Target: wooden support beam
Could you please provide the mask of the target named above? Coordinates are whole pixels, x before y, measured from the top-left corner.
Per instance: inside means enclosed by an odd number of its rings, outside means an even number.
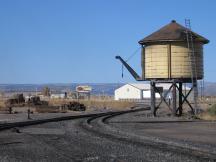
[[[187,99],[187,98],[192,91],[193,90],[193,86],[188,93],[187,92],[186,96],[181,92],[179,91],[179,93],[181,93],[182,98],[183,96],[182,106],[184,102],[186,102],[190,108],[192,112],[192,114],[195,114],[194,110],[192,106],[188,100]],[[179,87],[177,87],[178,89],[179,90]]]
[[[155,115],[156,117],[156,113],[155,100],[155,82],[153,81],[151,81],[150,85],[151,83],[151,111],[154,117]]]
[[[172,91],[172,98],[173,104],[172,102],[173,110],[172,112],[173,116],[176,116],[176,88],[175,84],[176,84],[174,81],[173,85],[174,84]]]
[[[182,82],[179,82],[179,90],[178,88],[179,92],[179,106],[178,108],[179,114],[177,115],[181,116],[182,115],[183,107],[182,94],[183,94],[182,91]]]

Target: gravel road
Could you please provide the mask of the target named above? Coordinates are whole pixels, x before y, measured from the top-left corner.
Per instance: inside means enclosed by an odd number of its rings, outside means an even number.
[[[100,162],[105,161],[122,162],[129,161],[133,162],[140,161],[208,161],[215,161],[215,156],[214,152],[210,155],[206,154],[197,154],[193,152],[185,151],[170,145],[162,145],[155,141],[152,142],[142,137],[156,137],[155,139],[169,140],[171,145],[174,142],[180,142],[201,148],[211,148],[214,150],[216,142],[214,138],[216,134],[215,123],[206,123],[198,122],[196,126],[192,126],[190,131],[188,131],[190,122],[184,122],[180,123],[182,129],[178,131],[176,129],[177,126],[166,122],[158,124],[154,123],[144,123],[147,121],[164,121],[167,119],[154,118],[146,118],[143,114],[143,112],[135,112],[133,113],[125,114],[108,119],[104,124],[104,117],[96,118],[85,118],[66,121],[48,123],[44,124],[25,127],[24,128],[12,129],[0,132],[0,161],[4,162],[8,161],[13,162],[38,161],[68,161],[96,161]],[[207,127],[210,130],[206,133],[209,138],[209,140],[201,136],[194,136],[200,138],[200,140],[193,140],[193,135],[198,133],[200,128],[201,131],[208,130]],[[185,131],[187,140],[182,137]],[[185,123],[187,129],[183,129]],[[193,129],[197,132],[191,133]],[[177,137],[178,132],[182,133]],[[201,135],[206,135],[203,131]],[[174,121],[177,119],[171,119]]]

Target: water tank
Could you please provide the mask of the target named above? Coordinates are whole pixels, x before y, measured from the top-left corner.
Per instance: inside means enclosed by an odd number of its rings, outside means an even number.
[[[191,59],[189,55],[189,51],[187,41],[186,32],[186,28],[177,23],[173,20],[171,23],[163,27],[157,31],[143,39],[139,41],[142,46],[142,78],[149,80],[155,79],[159,80],[176,79],[187,82],[191,79],[192,72]],[[196,69],[197,75],[197,79],[202,79],[204,75],[203,68],[203,45],[210,41],[196,33],[191,31],[193,39],[194,52]]]

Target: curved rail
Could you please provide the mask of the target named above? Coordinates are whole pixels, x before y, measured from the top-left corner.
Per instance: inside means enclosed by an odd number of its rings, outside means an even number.
[[[98,117],[105,116],[113,114],[126,113],[134,111],[135,110],[125,110],[123,111],[106,112],[100,113],[89,114],[81,115],[71,116],[67,116],[51,118],[43,119],[33,120],[17,122],[10,123],[6,123],[0,124],[0,131],[3,130],[10,129],[16,127],[22,127],[34,125],[46,123],[51,122],[55,122],[67,120],[79,119],[83,118],[94,117]]]
[[[109,123],[109,120],[114,117],[128,113],[132,113],[145,110],[149,110],[149,106],[145,108],[139,108],[130,110],[122,111],[109,112],[103,113],[90,114],[75,116],[70,116],[62,117],[47,119],[31,121],[3,124],[0,125],[0,130],[8,129],[16,127],[21,127],[33,125],[46,123],[49,122],[56,122],[65,120],[82,119],[82,118],[85,120],[81,120],[80,126],[86,130],[93,133],[109,139],[124,142],[129,144],[133,144],[139,146],[147,147],[151,147],[157,149],[169,150],[169,151],[173,152],[177,152],[183,154],[189,155],[203,159],[216,160],[216,156],[215,152],[211,152],[211,151],[200,148],[179,143],[170,141],[166,141],[158,138],[143,136],[139,136],[128,132],[124,132],[111,126]]]
[[[205,160],[216,160],[216,154],[210,150],[206,150],[206,149],[194,146],[194,145],[171,141],[153,137],[145,136],[141,136],[123,131],[122,131],[111,126],[110,126],[108,121],[112,118],[121,115],[128,113],[131,113],[139,111],[146,110],[147,109],[137,109],[135,110],[122,112],[118,112],[100,116],[96,116],[88,118],[86,121],[82,122],[80,126],[84,129],[88,131],[106,138],[108,138],[112,140],[117,140],[123,142],[140,146],[147,146],[155,148],[155,149],[159,149],[168,150],[172,152],[177,152],[181,154],[184,154],[199,158]],[[181,122],[195,122],[193,121],[180,121]],[[149,121],[145,122],[148,123],[152,123]],[[176,123],[179,122],[178,120]]]

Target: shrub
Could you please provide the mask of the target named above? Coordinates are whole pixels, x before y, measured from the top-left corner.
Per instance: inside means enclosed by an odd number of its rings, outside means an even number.
[[[211,107],[209,107],[207,111],[209,115],[214,116],[216,116],[216,104],[212,105]]]

